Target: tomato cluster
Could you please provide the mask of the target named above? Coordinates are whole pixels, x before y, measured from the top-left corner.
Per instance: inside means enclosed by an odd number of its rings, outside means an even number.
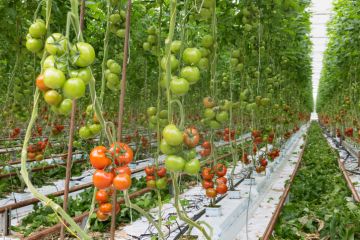
[[[101,132],[101,126],[96,120],[98,119],[92,119],[88,116],[94,116],[93,110],[93,106],[91,105],[89,105],[86,110],[85,115],[88,119],[87,124],[79,129],[79,134],[80,138],[85,139],[91,138],[97,135]]]
[[[109,59],[106,64],[107,68],[105,72],[105,78],[107,82],[106,83],[107,88],[108,88],[113,91],[116,91],[120,89],[120,79],[119,77],[121,73],[121,65],[114,60],[113,59]]]
[[[219,194],[224,194],[226,193],[228,189],[227,184],[227,179],[225,176],[227,172],[227,169],[225,165],[221,163],[217,163],[216,165],[211,168],[209,167],[203,167],[201,175],[203,180],[202,183],[203,188],[206,190],[206,196],[213,199],[214,198]]]
[[[215,0],[205,0],[201,2],[198,2],[198,7],[201,7],[199,12],[197,15],[193,16],[192,17],[200,21],[208,21],[211,19],[212,13],[214,10],[215,4]]]
[[[205,97],[203,100],[203,104],[205,108],[203,115],[203,119],[201,121],[204,125],[210,127],[210,128],[215,130],[221,128],[222,124],[225,124],[229,119],[229,111],[232,106],[231,102],[227,100],[220,101],[220,103],[218,106],[216,103],[211,97]]]
[[[30,160],[34,160],[34,159],[38,161],[42,160],[44,157],[44,152],[49,143],[48,144],[48,139],[43,140],[45,141],[39,141],[35,144],[29,145],[27,149],[27,158]]]
[[[250,161],[248,153],[244,152],[241,158],[241,162],[242,162],[247,165],[251,162]]]
[[[157,54],[157,45],[158,35],[156,27],[152,26],[148,28],[147,31],[148,36],[147,37],[147,41],[143,43],[143,49],[150,52],[154,55],[156,56]]]
[[[98,189],[96,193],[95,198],[99,206],[99,207],[96,213],[97,219],[100,221],[104,221],[108,220],[112,213],[113,203],[112,205],[109,201],[111,196],[113,192],[112,189]],[[115,205],[116,210],[116,214],[118,214],[120,210],[120,206],[117,202]]]
[[[53,33],[45,40],[45,48],[42,38],[45,38],[46,32],[45,23],[41,20],[38,20],[29,27],[29,36],[27,42],[27,48],[32,52],[40,53],[40,51],[44,48],[47,56],[43,62],[42,65],[43,72],[36,79],[36,85],[40,91],[44,93],[44,101],[49,104],[54,112],[60,114],[67,115],[71,112],[72,104],[72,100],[84,96],[86,85],[92,78],[92,74],[89,66],[95,61],[95,52],[92,46],[85,42],[78,42],[71,46],[67,38],[60,33]]]
[[[26,42],[26,47],[30,52],[40,54],[44,47],[44,38],[47,32],[46,26],[44,21],[41,19],[37,19],[34,23],[33,22],[29,28],[28,33],[26,37],[27,41]]]
[[[345,128],[345,132],[344,130],[345,136],[349,137],[353,137],[354,133],[354,129],[351,127],[347,128]]]
[[[145,169],[146,177],[147,187],[154,188],[156,188],[160,190],[166,189],[167,185],[167,180],[166,174],[167,172],[165,168],[163,167],[156,168],[155,166],[147,166]]]
[[[116,10],[113,14],[111,14],[109,18],[110,24],[110,32],[114,33],[117,36],[121,38],[124,38],[125,36],[125,28],[126,12],[123,10],[119,10],[121,11]],[[115,3],[114,5],[116,5]]]
[[[203,149],[200,152],[200,156],[204,158],[210,155],[211,153],[212,147],[210,142],[208,141],[204,141],[201,146],[202,146]]]
[[[53,135],[57,135],[63,132],[64,130],[64,125],[60,124],[56,124],[56,122],[53,126],[52,130],[51,130]]]
[[[119,142],[115,142],[117,143],[112,144],[108,150],[105,146],[98,146],[92,149],[90,156],[90,162],[92,166],[96,169],[93,175],[93,183],[95,187],[105,195],[105,192],[113,191],[110,189],[113,187],[117,190],[126,190],[130,188],[131,184],[131,169],[127,166],[133,159],[133,152],[131,148],[126,144]],[[101,211],[101,204],[100,206],[98,219],[101,220],[105,216],[99,213],[108,214],[108,212]],[[104,218],[105,220],[108,218]]]
[[[157,129],[157,125],[159,124],[161,128],[165,127],[168,123],[168,111],[166,110],[162,110],[157,113],[157,109],[154,107],[149,107],[147,110],[147,114],[149,122],[149,128],[153,130]]]
[[[274,160],[276,158],[280,156],[280,150],[278,149],[274,149],[269,152],[267,154],[270,159],[270,160]]]
[[[20,128],[15,128],[11,131],[10,136],[10,138],[15,138],[19,136],[21,131]]]
[[[169,124],[163,129],[162,134],[163,137],[160,144],[160,148],[161,152],[167,155],[165,159],[165,166],[167,170],[174,172],[184,172],[188,174],[194,175],[198,173],[200,169],[200,161],[196,157],[196,152],[194,148],[199,142],[200,137],[197,129],[191,127],[187,129],[183,132],[178,129],[174,124]],[[188,150],[182,151],[182,147],[183,143]]]
[[[231,130],[231,132],[229,128],[225,128],[223,134],[223,139],[225,142],[234,141],[235,139],[235,132],[236,132],[235,130]]]

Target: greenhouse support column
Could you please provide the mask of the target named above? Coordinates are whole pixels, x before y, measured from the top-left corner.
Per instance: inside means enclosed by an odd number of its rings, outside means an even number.
[[[70,121],[69,137],[68,146],[67,160],[66,167],[66,174],[64,186],[64,195],[63,208],[65,212],[67,212],[68,204],[69,186],[71,175],[73,148],[73,142],[75,126],[76,103],[76,98],[72,100],[72,105]],[[85,2],[85,1],[86,0],[81,0],[80,13],[80,31],[83,31],[84,25]],[[61,227],[60,235],[60,239],[63,240],[65,236],[65,229],[63,224]]]
[[[131,5],[131,0],[128,0],[126,12],[125,35],[124,44],[123,61],[122,74],[121,85],[119,105],[118,122],[117,137],[117,141],[121,142],[122,136],[123,118],[124,108],[124,104],[126,88],[126,73],[128,61],[129,40],[130,32],[130,27]],[[115,240],[116,216],[116,207],[112,208],[111,229],[110,231],[111,235],[111,240]],[[115,206],[115,205],[117,201],[116,192],[116,188],[112,196],[112,200],[113,206]]]

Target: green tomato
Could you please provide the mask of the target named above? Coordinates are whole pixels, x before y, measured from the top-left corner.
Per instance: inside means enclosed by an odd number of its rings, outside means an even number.
[[[111,59],[108,59],[106,64],[108,69],[109,67],[110,69],[110,66],[114,63],[116,63],[115,60]]]
[[[176,95],[181,96],[185,95],[189,90],[189,85],[190,85],[188,81],[183,78],[175,78],[171,80],[170,85],[170,89],[172,93]]]
[[[26,47],[30,52],[35,53],[36,53],[42,50],[43,46],[43,40],[34,38],[31,38],[26,41]]]
[[[92,104],[91,104],[87,106],[86,111],[86,115],[91,116],[93,113],[93,108]]]
[[[51,68],[55,68],[56,66],[56,61],[54,56],[52,55],[48,55],[50,56],[46,57],[43,63],[43,69]]]
[[[147,41],[148,42],[151,44],[155,44],[157,41],[157,36],[155,35],[151,35],[153,34],[149,35],[148,34]]]
[[[82,146],[80,142],[78,141],[73,141],[73,146],[76,148],[81,148]]]
[[[216,129],[220,129],[221,128],[221,124],[217,121],[215,120],[211,120],[209,123],[210,128],[216,130]]]
[[[210,8],[214,7],[215,5],[215,0],[204,0],[203,3],[203,7]]]
[[[121,17],[119,13],[114,13],[116,14],[111,14],[109,18],[109,21],[113,24],[121,23]]]
[[[61,102],[62,98],[62,96],[55,90],[51,90],[47,91],[44,95],[45,102],[46,102],[50,105],[56,106],[57,105]]]
[[[183,171],[183,170],[185,166],[186,162],[182,157],[174,155],[168,155],[165,159],[165,166],[167,170],[174,172],[179,172]]]
[[[158,117],[155,115],[154,115],[149,118],[149,122],[155,125],[156,125],[158,121]]]
[[[75,70],[71,70],[69,73],[70,77],[73,78],[79,78],[83,81],[85,85],[89,83],[92,77],[92,74],[90,68],[86,67],[87,68],[82,68]]]
[[[60,114],[58,107],[54,105],[51,105],[50,110],[55,113],[58,114]],[[18,115],[17,117],[19,117]]]
[[[167,178],[165,177],[163,177],[156,180],[156,187],[161,190],[162,190],[166,189],[168,185],[167,184]]]
[[[237,58],[231,58],[230,60],[230,64],[232,67],[236,67],[238,65],[239,61]]]
[[[116,63],[111,64],[109,68],[112,73],[117,74],[117,75],[121,73],[121,65],[115,62]]]
[[[208,58],[201,58],[197,65],[201,70],[205,70],[209,68],[209,62]]]
[[[161,110],[159,114],[159,117],[162,119],[167,119],[168,115],[168,111],[166,110]]]
[[[184,172],[190,175],[195,175],[199,173],[200,169],[200,163],[199,159],[195,158],[186,163],[184,168]]]
[[[64,99],[60,104],[58,108],[60,114],[65,115],[69,115],[71,113],[72,105],[72,100],[70,99]]]
[[[156,107],[149,107],[147,110],[147,114],[149,117],[152,116],[156,115],[157,111]]]
[[[214,110],[210,108],[206,108],[204,112],[204,118],[207,119],[214,119],[216,115],[215,111]]]
[[[47,68],[44,72],[44,84],[49,88],[53,89],[57,89],[61,88],[64,84],[66,79],[65,80],[65,76],[63,72],[55,68]]]
[[[126,33],[125,29],[120,29],[116,31],[116,35],[121,38],[124,38],[125,37],[125,33]]]
[[[99,124],[92,124],[88,127],[92,134],[93,135],[98,135],[96,134],[100,133],[101,129],[101,125]]]
[[[46,40],[45,46],[45,50],[50,54],[52,55],[56,55],[60,56],[64,54],[66,52],[67,48],[67,41],[65,37],[60,33],[53,33],[53,34],[49,36]]]
[[[234,50],[233,50],[231,54],[231,57],[234,58],[239,58],[240,56],[240,50],[238,49]]]
[[[204,8],[201,8],[199,15],[199,16],[201,20],[205,20],[210,19],[212,15],[212,11],[208,9],[203,7]]]
[[[229,111],[231,109],[232,103],[232,102],[228,100],[224,100],[223,102],[222,100],[222,105],[220,106],[221,110],[224,110]]]
[[[229,117],[229,115],[227,111],[222,111],[216,114],[216,120],[221,123],[226,123],[224,122],[228,121]]]
[[[156,28],[154,26],[150,26],[147,30],[147,33],[150,34],[155,35],[156,33]]]
[[[181,48],[182,42],[178,40],[176,40],[171,43],[171,47],[169,48],[171,48],[171,52],[174,53],[175,53],[179,52]]]
[[[178,68],[179,62],[174,55],[171,55],[170,58],[171,71],[172,71]],[[166,71],[167,59],[165,55],[161,60],[161,68],[165,71]]]
[[[196,157],[197,153],[195,148],[194,148],[187,150],[183,151],[182,156],[185,158],[183,159],[189,160],[194,159]]]
[[[201,45],[206,48],[211,48],[213,46],[214,42],[214,40],[212,36],[210,35],[206,35],[202,38]]]
[[[79,134],[80,138],[85,139],[87,139],[91,137],[92,135],[92,134],[90,130],[87,126],[84,126],[79,129]]]
[[[65,97],[72,99],[76,99],[81,97],[85,95],[85,90],[86,88],[84,83],[82,79],[78,78],[69,78],[65,83],[63,87],[63,90]]]
[[[30,25],[29,32],[30,36],[34,38],[40,38],[44,36],[45,36],[47,29],[46,31],[46,26],[44,22],[40,19],[37,19],[34,23]]]
[[[173,146],[177,146],[183,143],[183,133],[173,124],[169,124],[163,129],[162,134],[165,140],[169,145]]]
[[[79,42],[77,43],[76,43],[72,50],[71,55],[72,53],[72,58],[73,64],[79,67],[86,67],[92,64],[95,60],[95,51],[93,47],[89,44],[85,42]]]
[[[151,49],[151,44],[148,42],[144,42],[143,45],[143,49],[146,51],[150,51]]]
[[[108,82],[115,86],[115,85],[120,84],[120,81],[119,76],[113,73],[109,73],[106,79]]]
[[[260,103],[262,106],[266,106],[270,103],[270,99],[268,98],[262,98],[260,102]]]
[[[210,50],[206,48],[202,47],[198,50],[201,52],[201,56],[204,57],[208,57],[210,53]]]
[[[187,64],[192,65],[196,65],[200,60],[202,56],[200,50],[196,48],[186,48],[183,53],[182,55],[183,61]]]
[[[166,127],[164,126],[168,125],[168,120],[166,119],[159,119],[159,123],[161,127]]]
[[[195,84],[200,78],[200,71],[197,67],[191,66],[186,66],[181,69],[180,75],[181,77],[186,79],[190,84]]]

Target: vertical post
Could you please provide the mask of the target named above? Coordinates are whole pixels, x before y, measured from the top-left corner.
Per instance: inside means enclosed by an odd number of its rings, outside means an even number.
[[[124,104],[126,88],[126,73],[128,61],[129,40],[130,32],[130,28],[131,6],[131,0],[128,0],[127,5],[126,13],[125,34],[124,45],[122,74],[120,96],[119,103],[118,122],[117,135],[117,141],[121,142],[122,136],[123,118],[124,108]],[[116,216],[116,208],[115,206],[117,202],[116,191],[114,188],[114,192],[112,196],[112,203],[113,207],[112,209],[111,230],[110,229],[111,236],[111,240],[115,240]]]
[[[73,146],[73,142],[75,127],[76,102],[76,98],[72,100],[72,105],[70,121],[69,139],[68,144],[67,162],[66,165],[66,174],[64,187],[64,191],[63,210],[67,212],[68,205],[69,185],[71,176],[72,158],[73,152],[72,150]],[[80,31],[83,31],[84,25],[85,2],[85,1],[86,0],[81,0],[80,11]],[[61,227],[60,235],[60,239],[63,240],[65,236],[65,229],[63,224]]]
[[[10,235],[11,219],[11,209],[6,209],[4,213],[3,212],[4,220],[3,218],[4,222],[4,227],[3,232],[4,230],[4,236],[6,236]]]

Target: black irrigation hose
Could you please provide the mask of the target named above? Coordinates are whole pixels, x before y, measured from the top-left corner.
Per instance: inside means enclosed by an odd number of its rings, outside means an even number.
[[[344,158],[345,162],[349,157],[353,155],[343,146],[339,144],[341,143],[335,139],[335,138],[330,135],[330,133],[325,127],[321,126],[321,127],[328,138],[330,138],[333,143],[335,143],[336,147],[338,151],[340,150],[345,151],[347,155],[345,159]],[[355,175],[360,175],[360,171],[356,171],[347,169],[345,168],[346,171]]]
[[[178,240],[182,235],[184,235],[189,228],[189,226],[187,225],[175,236],[174,240]],[[193,222],[194,221],[197,221],[201,216],[205,214],[205,209],[203,209],[197,214],[192,217]],[[248,175],[237,182],[234,186],[235,187],[242,183],[244,180],[250,177],[251,173],[248,173]],[[223,199],[228,195],[225,195],[220,197],[214,202],[216,203],[220,202]]]

